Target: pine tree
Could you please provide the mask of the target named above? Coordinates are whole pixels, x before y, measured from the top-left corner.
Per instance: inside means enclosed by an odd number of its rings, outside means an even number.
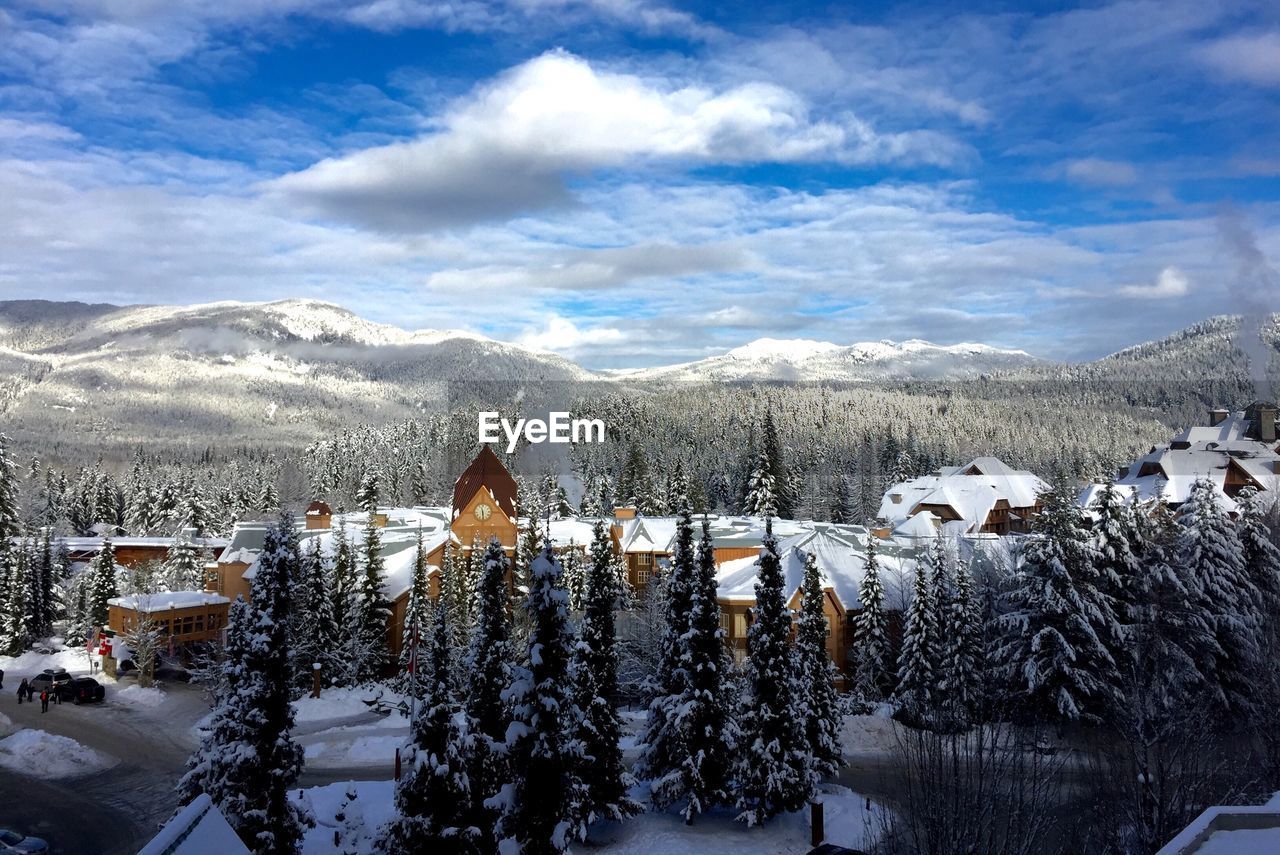
[[[378,491],[378,477],[371,474],[365,477],[360,488],[359,501],[367,516],[362,545],[362,560],[364,572],[361,578],[358,598],[359,626],[359,642],[356,665],[357,674],[361,680],[376,680],[388,663],[388,649],[387,638],[392,606],[386,599],[383,589],[385,578],[385,564],[382,554],[381,529],[376,518]]]
[[[502,695],[511,681],[512,658],[510,619],[508,613],[508,557],[495,537],[487,545],[482,569],[477,580],[475,624],[466,658],[465,710],[474,739],[469,775],[472,801],[468,814],[471,825],[482,830],[482,850],[489,851],[497,844],[491,837],[499,814],[496,810],[485,806],[484,801],[499,790],[505,771],[505,740],[511,713]]]
[[[1202,666],[1215,689],[1219,702],[1232,712],[1247,711],[1252,708],[1254,675],[1259,666],[1262,596],[1250,578],[1243,560],[1244,548],[1234,527],[1219,505],[1213,483],[1206,478],[1193,483],[1187,503],[1180,509],[1182,526],[1178,544],[1178,558],[1188,575],[1188,583],[1220,650],[1220,655],[1201,655]]]
[[[360,640],[359,578],[355,555],[343,525],[334,526],[334,556],[329,587],[334,628],[334,649],[338,654],[333,658],[335,683],[342,685],[349,685],[357,681]]]
[[[103,540],[101,548],[91,561],[89,566],[90,580],[87,596],[87,617],[91,627],[96,629],[107,625],[109,609],[108,601],[118,595],[117,572],[114,547],[112,541],[108,538]]]
[[[397,816],[385,831],[379,845],[380,851],[401,855],[421,852],[440,853],[476,853],[480,829],[458,823],[466,814],[472,799],[467,767],[471,737],[452,691],[450,640],[447,605],[441,600],[435,611],[428,656],[422,660],[421,686],[422,702],[411,722],[411,738],[405,758],[405,772],[396,786],[395,797]]]
[[[33,569],[37,577],[38,605],[33,611],[36,621],[36,636],[45,637],[53,634],[53,625],[58,615],[58,604],[56,592],[57,577],[59,573],[53,541],[52,527],[45,527],[42,531],[38,551]]]
[[[415,669],[423,667],[414,663],[427,663],[427,644],[432,615],[428,574],[428,563],[421,530],[417,536],[413,574],[405,612],[399,661],[399,674],[407,676]],[[419,683],[418,692],[422,691],[423,687]]]
[[[525,607],[531,620],[527,667],[516,668],[507,694],[513,706],[513,721],[508,731],[509,781],[492,803],[504,806],[500,826],[505,846],[517,845],[522,855],[540,855],[563,852],[583,831],[575,817],[585,797],[584,786],[574,773],[584,753],[575,733],[580,713],[573,705],[568,682],[572,640],[567,623],[567,595],[562,585],[562,569],[549,543],[531,567],[531,587]]]
[[[996,666],[1025,713],[1035,719],[1053,721],[1100,720],[1118,700],[1120,677],[1106,641],[1118,635],[1118,621],[1109,598],[1099,588],[1092,551],[1077,506],[1061,486],[1044,495],[1045,508],[1035,521],[1034,536],[1024,545],[1018,567],[1003,598],[1007,610],[998,619],[1000,636],[995,653]]]
[[[1092,508],[1096,518],[1090,544],[1093,556],[1092,562],[1099,589],[1113,602],[1117,618],[1113,633],[1103,639],[1115,661],[1122,664],[1128,651],[1128,603],[1137,575],[1141,572],[1139,554],[1142,548],[1133,506],[1116,487],[1113,481],[1108,481],[1093,503]]]
[[[834,776],[843,763],[840,731],[842,722],[841,707],[836,688],[836,670],[827,652],[828,622],[824,612],[825,595],[821,571],[813,554],[806,553],[801,606],[796,634],[797,676],[802,704],[802,719],[807,754],[810,759],[811,790],[815,789],[820,781]]]
[[[884,699],[889,683],[889,657],[887,616],[884,609],[884,591],[879,575],[879,566],[876,554],[876,539],[873,535],[868,537],[864,575],[859,588],[860,611],[854,617],[855,687],[864,704]]]
[[[972,721],[978,713],[985,670],[982,632],[983,622],[980,605],[975,597],[972,571],[966,562],[957,563],[954,576],[954,593],[950,599],[943,627],[939,675],[939,687],[944,700],[941,712],[943,721],[954,728],[962,728]]]
[[[748,480],[748,489],[743,504],[743,514],[754,516],[773,516],[778,507],[777,488],[770,470],[770,462],[764,452],[761,452]]]
[[[677,514],[676,534],[669,568],[665,582],[665,628],[657,672],[646,691],[649,697],[649,715],[639,766],[641,774],[653,780],[661,780],[681,766],[683,756],[681,728],[679,724],[680,704],[689,691],[688,661],[685,640],[690,630],[692,611],[692,590],[696,561],[693,545],[692,519],[687,501],[682,501]]]
[[[19,477],[14,459],[10,456],[9,447],[10,440],[6,434],[0,432],[0,537],[5,539],[17,536],[21,530],[21,514],[19,504]]]
[[[766,410],[762,426],[762,452],[773,488],[773,507],[777,516],[787,519],[794,517],[796,493],[784,459],[784,454],[773,417],[772,408]]]
[[[0,572],[5,576],[2,588],[3,600],[0,604],[0,653],[11,656],[19,656],[29,648],[33,639],[29,630],[29,582],[26,561],[6,548],[0,555]]]
[[[904,621],[902,646],[899,658],[898,683],[895,696],[902,705],[908,720],[921,724],[928,724],[933,718],[937,677],[935,669],[938,660],[939,632],[931,575],[934,555],[926,553],[930,559],[917,564],[912,597]]]
[[[167,589],[171,591],[204,591],[204,572],[198,549],[190,541],[183,537],[179,537],[168,551],[163,566],[163,572]]]
[[[288,628],[290,613],[288,573],[297,551],[289,545],[294,523],[286,513],[279,523],[268,529],[247,604],[238,599],[232,608],[226,647],[226,686],[213,715],[207,736],[188,762],[187,771],[178,787],[184,804],[202,792],[210,795],[242,840],[256,855],[292,855],[299,851],[303,818],[287,797],[302,768],[303,750],[289,736],[295,720],[288,687],[293,683]]]
[[[329,569],[324,558],[319,537],[312,537],[308,546],[302,553],[299,571],[300,581],[296,589],[298,598],[294,606],[300,617],[295,622],[294,636],[296,671],[296,684],[305,690],[313,681],[313,665],[320,664],[325,677],[333,681],[335,666],[333,652],[337,629],[333,614],[333,603],[329,586]]]
[[[1272,539],[1266,525],[1263,495],[1251,487],[1246,487],[1236,498],[1239,510],[1238,528],[1242,551],[1241,555],[1248,577],[1260,595],[1260,602],[1267,617],[1272,621],[1280,620],[1280,549]]]
[[[767,518],[755,589],[756,617],[748,632],[748,655],[745,672],[747,692],[741,719],[742,743],[739,773],[739,819],[752,827],[778,814],[798,810],[809,796],[809,765],[805,737],[792,705],[798,700],[794,664],[789,642],[791,620],[786,605],[783,573],[771,518]]]
[[[576,705],[582,714],[579,736],[584,752],[577,773],[586,786],[586,797],[581,809],[583,821],[588,824],[598,819],[617,820],[638,813],[642,808],[626,795],[632,781],[625,768],[619,743],[621,725],[615,705],[619,692],[615,612],[620,596],[614,566],[612,543],[604,523],[598,520],[594,525],[590,559],[583,582],[582,605],[583,615],[573,668]]]

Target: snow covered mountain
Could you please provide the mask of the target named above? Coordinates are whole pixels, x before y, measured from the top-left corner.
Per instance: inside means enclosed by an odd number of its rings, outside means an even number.
[[[633,380],[688,382],[693,381],[735,382],[770,381],[865,381],[907,379],[963,379],[1036,365],[1041,361],[1021,350],[1005,350],[982,344],[937,345],[922,340],[865,342],[845,346],[813,340],[762,338],[723,354],[684,364],[637,370],[611,372],[611,376]]]
[[[338,306],[306,299],[267,303],[215,303],[192,306],[123,307],[32,301],[0,302],[0,404],[5,430],[16,438],[41,437],[56,444],[203,448],[209,444],[270,442],[301,445],[360,423],[410,418],[440,407],[450,398],[449,382],[588,380],[592,375],[565,359],[459,331],[409,331],[370,322]]]

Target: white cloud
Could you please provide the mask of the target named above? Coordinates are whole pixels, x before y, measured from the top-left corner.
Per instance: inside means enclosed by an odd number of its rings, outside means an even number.
[[[1065,162],[1062,166],[1063,172],[1067,178],[1077,183],[1088,185],[1114,187],[1129,186],[1137,183],[1139,176],[1136,168],[1129,162],[1096,158],[1084,158]]]
[[[1225,77],[1262,86],[1280,86],[1280,30],[1250,34],[1239,34],[1214,41],[1204,46],[1199,52],[1200,59]]]
[[[699,85],[679,85],[596,69],[584,60],[562,51],[551,51],[521,65],[451,106],[435,123],[434,131],[417,140],[372,148],[326,160],[272,182],[271,188],[328,216],[395,231],[412,231],[573,204],[565,180],[601,169],[666,162],[694,164],[780,163],[824,160],[851,163],[896,162],[952,162],[960,155],[944,136],[930,132],[882,135],[852,115],[837,121],[814,119],[803,99],[790,90],[766,83],[746,83],[718,91]]]
[[[529,329],[517,339],[518,343],[528,348],[559,353],[572,353],[585,347],[611,345],[622,342],[625,337],[622,331],[612,327],[598,326],[587,328],[580,327],[570,320],[557,315],[552,315],[543,329]]]
[[[1159,300],[1176,298],[1185,296],[1190,291],[1190,283],[1188,277],[1178,268],[1171,266],[1163,269],[1154,283],[1143,285],[1129,285],[1123,286],[1118,290],[1122,295],[1135,298]]]

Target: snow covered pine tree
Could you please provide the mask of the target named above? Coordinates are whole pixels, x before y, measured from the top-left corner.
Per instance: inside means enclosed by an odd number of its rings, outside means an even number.
[[[806,553],[801,606],[796,635],[797,673],[799,693],[803,703],[800,713],[810,759],[811,792],[822,780],[832,778],[843,763],[840,733],[842,720],[840,700],[837,695],[835,667],[827,653],[828,624],[823,609],[825,597],[821,571],[813,553]]]

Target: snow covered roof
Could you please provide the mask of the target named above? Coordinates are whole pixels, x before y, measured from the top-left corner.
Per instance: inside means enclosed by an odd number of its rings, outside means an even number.
[[[223,815],[207,794],[201,794],[165,824],[154,838],[139,851],[138,855],[249,855],[249,850],[238,837]]]
[[[944,467],[933,473],[893,485],[884,493],[878,515],[896,528],[918,513],[924,505],[933,508],[949,508],[964,524],[964,533],[977,532],[984,526],[990,513],[1002,499],[1012,508],[1029,508],[1035,505],[1038,495],[1048,489],[1047,483],[1029,471],[1013,469],[995,457],[979,457],[962,466]]]
[[[418,534],[422,535],[424,552],[430,553],[452,538],[452,533],[447,522],[448,510],[444,508],[414,508],[410,509],[378,509],[388,516],[388,525],[378,528],[381,539],[381,554],[385,565],[384,594],[392,601],[407,592],[412,585]],[[358,551],[364,543],[364,529],[369,515],[362,513],[333,515],[330,529],[298,529],[301,550],[305,552],[313,542],[319,542],[322,555],[332,558],[336,550],[335,530],[341,528],[354,549]],[[252,582],[268,524],[256,522],[236,526],[231,545],[221,558],[220,562],[238,561],[251,565],[243,572],[243,578]]]
[[[780,541],[778,547],[784,575],[784,596],[789,600],[801,586],[806,553],[813,553],[824,576],[824,586],[832,589],[844,608],[850,610],[858,608],[858,592],[866,567],[866,541],[843,537],[829,531],[813,530]],[[758,556],[724,562],[717,570],[718,597],[725,600],[754,601],[759,565]],[[890,548],[878,550],[877,557],[886,590],[904,591],[907,586],[906,572],[914,567],[914,560],[903,551]]]
[[[229,604],[230,600],[226,596],[200,591],[181,591],[131,595],[109,599],[108,604],[136,611],[156,612],[174,608],[190,608],[206,605]]]
[[[180,538],[169,536],[146,536],[144,537],[109,537],[114,548],[129,547],[152,547],[160,549],[168,549]],[[67,537],[58,538],[58,542],[72,552],[99,551],[102,547],[105,538],[99,536]],[[208,537],[186,537],[188,541],[198,548],[216,550],[225,548],[229,542],[228,538]]]
[[[1280,486],[1280,455],[1274,442],[1264,442],[1256,438],[1251,419],[1243,412],[1235,412],[1216,425],[1191,427],[1174,436],[1170,443],[1159,445],[1123,469],[1116,482],[1117,486],[1144,501],[1162,497],[1173,506],[1185,502],[1195,481],[1207,478],[1213,483],[1221,505],[1229,512],[1235,510],[1236,502],[1227,493],[1228,480],[1236,484],[1246,483],[1262,490],[1277,490]],[[1086,509],[1096,497],[1100,485],[1093,485],[1081,494],[1079,501]]]
[[[1216,806],[1208,808],[1182,831],[1158,851],[1157,855],[1247,855],[1280,852],[1280,792],[1264,805],[1250,806]]]
[[[675,515],[655,517],[638,516],[633,519],[619,521],[622,527],[621,548],[623,552],[648,552],[671,553],[675,541],[678,519]],[[764,535],[765,524],[764,517],[707,515],[711,535],[716,549],[759,547]],[[775,519],[773,523],[775,535],[781,539],[810,531],[819,526],[831,526],[829,523]],[[700,538],[701,514],[694,517],[695,539]]]

